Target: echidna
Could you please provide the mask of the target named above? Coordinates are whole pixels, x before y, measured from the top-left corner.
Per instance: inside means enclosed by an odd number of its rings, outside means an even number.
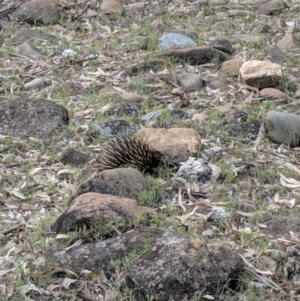
[[[98,156],[97,154],[95,161],[93,162],[93,166],[97,171],[101,171],[107,169],[111,169],[119,167],[125,165],[130,165],[136,167],[141,171],[147,173],[151,173],[155,168],[159,166],[163,155],[156,151],[145,142],[143,140],[130,136],[121,136],[109,140],[107,144],[104,148]]]

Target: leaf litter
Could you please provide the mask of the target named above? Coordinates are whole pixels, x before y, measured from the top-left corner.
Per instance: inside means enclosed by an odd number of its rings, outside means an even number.
[[[175,177],[176,186],[172,187],[174,198],[169,200],[170,205],[181,208],[180,215],[176,216],[178,224],[192,228],[198,222],[201,230],[194,233],[208,242],[226,238],[226,243],[241,255],[247,271],[253,278],[253,283],[267,286],[271,293],[273,291],[297,301],[297,285],[280,279],[277,284],[274,271],[255,267],[256,259],[264,253],[269,256],[280,242],[290,246],[299,243],[299,234],[291,231],[289,238],[269,239],[268,248],[258,248],[266,238],[258,230],[264,226],[256,220],[257,215],[263,216],[273,212],[297,209],[300,183],[296,176],[289,176],[287,170],[299,176],[300,172],[295,161],[297,150],[269,144],[266,149],[264,135],[259,135],[253,151],[233,141],[228,144],[221,142],[222,131],[209,132],[218,121],[212,120],[203,139],[208,147],[203,155],[205,160],[190,159],[182,164]],[[50,248],[58,246],[57,241],[67,242],[69,235],[56,235],[54,240],[47,231],[50,223],[40,226],[43,222],[62,212],[65,199],[77,188],[72,176],[78,174],[79,170],[74,168],[66,168],[51,159],[53,155],[47,148],[56,153],[68,145],[85,146],[95,153],[101,148],[99,144],[87,145],[80,135],[72,135],[72,140],[53,141],[53,146],[45,146],[41,140],[33,138],[28,143],[19,139],[11,139],[4,135],[0,135],[1,163],[1,192],[0,197],[1,215],[1,239],[0,276],[4,283],[0,283],[0,291],[7,299],[18,292],[27,300],[72,300],[72,289],[76,287],[78,300],[107,300],[104,293],[113,295],[110,281],[89,271],[82,271],[81,275],[57,267],[52,273],[68,275],[62,278],[43,277],[40,285],[29,275],[35,271],[26,263],[36,259]],[[74,132],[81,133],[96,123],[100,109],[97,103],[87,102],[90,93],[106,85],[112,85],[115,91],[123,96],[129,93],[132,77],[125,74],[129,64],[142,60],[154,52],[139,49],[127,52],[120,50],[123,44],[113,49],[113,43],[121,36],[124,40],[131,35],[130,29],[108,19],[103,23],[93,16],[95,10],[90,11],[90,3],[65,1],[58,3],[70,17],[60,26],[67,31],[57,32],[53,26],[43,28],[46,32],[55,34],[62,40],[57,45],[42,41],[34,45],[25,43],[26,56],[8,46],[8,35],[0,55],[0,71],[8,80],[1,84],[0,93],[12,97],[26,95],[54,100],[65,105],[75,117]],[[238,103],[255,105],[257,90],[234,82],[228,85],[228,91],[218,87],[210,87],[195,93],[186,93],[179,87],[173,74],[184,67],[178,65],[176,70],[165,70],[155,73],[157,82],[144,85],[149,91],[162,90],[157,100],[171,104],[175,107],[181,104],[181,96],[205,110],[208,106],[213,110]],[[228,210],[228,200],[237,202],[238,206],[246,202],[255,203],[254,191],[262,191],[257,196],[269,200],[259,211]],[[78,85],[81,95],[64,95],[61,91],[57,92],[58,84],[63,81]],[[171,13],[189,14],[192,4],[185,1],[167,7]],[[22,83],[28,83],[38,78],[49,84],[31,92],[22,90]],[[19,2],[5,0],[0,5],[0,15],[5,16],[18,6]],[[209,174],[215,174],[213,182],[199,183],[199,170],[195,167],[198,163]],[[220,75],[212,71],[213,65],[201,66],[201,75],[209,81]],[[259,168],[274,166],[281,171],[259,176]],[[211,173],[204,162],[214,156],[219,159]],[[245,61],[252,57],[244,47],[235,58]],[[243,155],[248,153],[256,163],[249,164],[236,152],[239,148]],[[201,206],[215,210],[205,214],[197,212]],[[294,21],[287,21],[288,30],[297,26]],[[65,247],[66,250],[83,242],[78,239],[73,245]],[[223,179],[225,173],[231,175],[232,182],[226,183],[228,176]],[[102,47],[93,44],[96,38],[102,42]],[[193,20],[187,20],[187,26],[194,27]],[[34,231],[42,233],[40,237],[33,238]],[[190,71],[198,68],[187,65],[186,70]],[[220,196],[211,193],[217,188],[220,192]],[[165,211],[166,206],[161,204],[159,210]],[[11,70],[19,70],[15,76],[11,74]],[[258,167],[250,174],[250,166]],[[172,75],[168,78],[159,76],[162,74]],[[241,49],[243,45],[237,44],[237,49]],[[189,170],[185,176],[184,166]],[[77,23],[76,19],[81,19],[83,23]],[[83,27],[82,33],[76,26]],[[242,179],[246,173],[249,179]],[[221,161],[223,171],[218,165]],[[218,220],[216,211],[222,219]],[[156,95],[150,92],[150,98]],[[14,285],[18,280],[21,285]],[[5,23],[9,29],[10,23]],[[204,296],[209,300],[211,296]]]

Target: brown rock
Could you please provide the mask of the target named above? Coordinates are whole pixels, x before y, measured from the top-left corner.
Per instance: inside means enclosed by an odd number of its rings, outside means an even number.
[[[275,86],[281,80],[282,76],[282,70],[280,65],[275,63],[265,61],[253,60],[252,61],[248,61],[243,64],[240,69],[240,74],[243,80],[245,81],[247,85],[256,87],[260,88],[271,87]]]
[[[277,89],[273,88],[265,88],[260,91],[260,96],[264,97],[275,98],[275,99],[284,98],[286,97],[284,93],[281,91]]]
[[[0,133],[5,135],[6,134],[16,137],[24,138],[34,136],[32,137],[43,138],[53,134],[59,129],[68,124],[68,112],[66,108],[51,101],[40,99],[22,99],[18,100],[4,101],[0,102]]]
[[[238,76],[239,74],[240,67],[242,66],[242,62],[234,59],[226,61],[222,64],[221,70],[227,75],[232,76]]]
[[[295,38],[293,34],[287,34],[281,39],[277,42],[277,44],[278,48],[282,50],[287,50],[295,48],[299,48],[300,46],[300,41]]]
[[[107,277],[111,278],[116,269],[113,263],[121,260],[129,253],[141,254],[136,263],[132,264],[125,276],[125,281],[128,286],[151,296],[153,300],[172,300],[176,301],[189,300],[194,296],[202,294],[218,295],[222,290],[224,285],[234,285],[243,269],[243,262],[239,255],[233,252],[223,244],[207,244],[201,241],[167,229],[143,227],[132,230],[113,238],[96,243],[92,243],[58,251],[48,254],[46,260],[52,265],[71,270],[78,274],[83,270],[92,270],[97,274],[103,271]],[[141,300],[137,296],[136,300]]]
[[[107,0],[101,3],[100,8],[101,13],[106,14],[116,14],[120,16],[122,16],[124,13],[124,9],[122,5],[119,1],[113,0]]]
[[[116,168],[109,170],[105,170],[101,172],[92,178],[81,184],[78,188],[77,192],[70,197],[68,201],[69,204],[77,197],[82,194],[90,192],[96,192],[104,194],[109,194],[111,195],[124,197],[140,201],[142,192],[150,190],[150,186],[146,179],[138,170],[130,168]]]
[[[99,231],[110,231],[113,229],[101,229],[101,225],[103,226],[108,223],[121,222],[129,222],[129,220],[137,217],[138,211],[136,201],[126,198],[111,195],[96,193],[84,193],[76,198],[69,207],[69,208],[62,213],[51,227],[51,229],[57,233],[69,231],[75,228],[80,228],[84,226],[88,228],[92,225],[96,223],[100,224]]]
[[[283,0],[272,0],[263,4],[258,8],[257,13],[261,15],[271,15],[275,13],[283,10],[286,6]]]
[[[197,132],[192,129],[186,128],[172,128],[167,130],[159,128],[143,128],[136,133],[135,136],[136,137],[143,140],[149,144],[154,150],[159,152],[163,154],[167,159],[171,163],[177,164],[186,160],[190,156],[195,155],[201,147],[201,137]]]
[[[31,0],[20,5],[16,10],[11,13],[11,16],[15,19],[29,20],[33,22],[37,22],[35,21],[46,23],[52,22],[58,15],[59,13],[59,9],[58,7],[53,0]]]
[[[229,59],[230,56],[223,52],[208,46],[202,46],[198,47],[194,47],[183,49],[176,49],[170,52],[164,53],[164,55],[168,57],[172,57],[178,60],[182,60],[186,62],[188,62],[193,65],[197,65],[214,62],[222,62],[228,59]]]

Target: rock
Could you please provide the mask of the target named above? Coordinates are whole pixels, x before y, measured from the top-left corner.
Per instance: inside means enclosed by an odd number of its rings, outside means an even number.
[[[57,18],[59,14],[59,10],[58,6],[56,6],[55,2],[51,0],[32,0],[22,4],[11,13],[12,18],[16,20],[28,20],[32,22],[38,22],[47,23],[52,22]]]
[[[257,13],[261,15],[272,15],[281,11],[285,8],[286,8],[286,5],[283,0],[272,0],[265,3],[264,3],[258,8]]]
[[[101,110],[102,113],[107,116],[117,116],[121,115],[132,116],[138,116],[142,109],[141,105],[133,103],[122,103],[120,104],[110,105],[106,106],[103,108]]]
[[[226,40],[217,39],[211,42],[210,42],[209,46],[213,48],[217,49],[226,53],[230,55],[231,54],[234,52],[234,49],[230,43]]]
[[[169,34],[164,34],[158,41],[159,47],[166,50],[182,48],[196,47],[196,43],[190,38],[184,35],[179,34],[175,33],[167,33]]]
[[[201,147],[201,137],[197,132],[192,129],[186,128],[172,128],[167,130],[160,128],[143,128],[137,132],[134,136],[140,139],[142,139],[151,146],[154,150],[159,152],[163,154],[167,159],[170,163],[177,164],[184,161],[189,157],[195,155]]]
[[[142,174],[138,170],[130,168],[114,168],[116,169],[106,170],[102,171],[92,178],[81,184],[78,188],[77,192],[70,197],[68,201],[70,203],[77,197],[82,194],[90,192],[95,192],[103,194],[107,194],[117,196],[133,199],[139,201],[141,200],[141,192],[150,190],[150,185]]]
[[[60,160],[64,165],[71,164],[69,165],[80,166],[84,164],[85,164],[91,160],[91,156],[78,150],[74,148],[68,148],[64,150],[61,156]]]
[[[201,90],[204,84],[202,79],[200,75],[196,74],[186,73],[179,75],[178,78],[180,85],[188,92],[193,92]]]
[[[111,278],[116,270],[112,263],[122,260],[126,255],[132,253],[141,254],[129,268],[128,272],[124,275],[127,286],[146,295],[150,295],[152,300],[172,300],[176,301],[189,300],[195,295],[199,296],[204,294],[217,295],[221,292],[225,284],[229,286],[236,284],[244,265],[241,257],[223,244],[207,244],[199,240],[174,231],[160,228],[151,228],[145,227],[132,230],[113,238],[96,243],[92,243],[50,253],[45,260],[52,265],[71,270],[78,274],[83,270],[92,270],[98,275],[102,270],[107,278]],[[137,297],[137,300],[144,300]]]
[[[231,60],[229,60],[222,63],[221,69],[224,74],[231,76],[238,76],[239,74],[240,67],[241,67],[243,63],[240,61],[233,59]]]
[[[66,108],[51,101],[40,99],[19,99],[21,100],[0,101],[0,133],[5,135],[6,134],[16,137],[23,138],[31,137],[44,138],[53,134],[58,130],[62,129],[69,122],[68,112]]]
[[[270,98],[280,99],[281,98],[286,98],[285,94],[281,91],[277,89],[273,88],[265,88],[260,91],[260,96]]]
[[[257,87],[261,89],[268,87],[272,87],[279,83],[282,77],[282,70],[280,65],[275,63],[265,61],[253,60],[252,61],[248,61],[243,64],[240,69],[240,74],[242,78],[246,83],[247,85]]]
[[[266,35],[262,34],[235,34],[231,36],[231,38],[239,40],[247,44],[253,43],[256,44],[260,44],[265,42],[266,40]]]
[[[279,112],[275,111],[269,111],[266,118],[266,125],[268,132],[268,134],[273,141],[280,143],[286,143],[292,146],[298,146],[300,137],[300,116],[292,113]]]
[[[153,296],[153,300],[174,300],[178,301],[185,300],[192,300],[195,294],[200,294],[217,295],[228,279],[235,279],[243,271],[243,263],[239,255],[232,252],[222,244],[207,244],[199,240],[192,238],[186,238],[180,235],[164,236],[160,239],[156,239],[155,245],[149,253],[141,257],[128,274],[125,279],[126,283],[129,287],[138,289],[149,295]]]
[[[282,50],[289,50],[295,48],[300,48],[300,41],[295,38],[293,34],[286,34],[283,38],[278,41],[277,44],[278,48]]]
[[[16,45],[33,40],[47,40],[53,42],[58,39],[57,38],[57,37],[51,34],[46,33],[38,30],[35,30],[27,28],[20,28],[22,29],[18,29],[13,35],[10,40],[10,42],[12,45]]]
[[[88,229],[93,225],[95,225],[100,235],[104,235],[107,231],[113,231],[112,227],[108,228],[104,226],[113,224],[118,227],[118,222],[125,222],[121,224],[125,228],[125,223],[129,224],[130,220],[136,218],[139,212],[136,201],[131,199],[110,195],[91,192],[80,195],[75,199],[74,199],[70,206],[60,215],[51,227],[51,230],[57,232],[55,233],[66,232],[72,230],[76,227],[76,229],[82,228],[84,226]]]
[[[225,53],[219,50],[206,46],[200,46],[202,47],[197,47],[185,49],[177,49],[170,52],[164,53],[165,56],[175,58],[173,59],[181,60],[185,62],[189,62],[192,65],[199,65],[214,62],[222,62],[230,58],[229,57],[226,53]]]
[[[100,6],[100,9],[101,13],[111,15],[111,14],[115,14],[119,16],[123,16],[124,12],[124,9],[122,5],[119,1],[113,0],[107,0],[103,2],[102,2]]]
[[[105,136],[109,138],[112,138],[118,136],[134,134],[141,128],[136,124],[132,122],[120,119],[119,120],[117,119],[118,120],[113,120],[105,122],[102,124],[98,126],[96,126],[94,130],[90,131],[87,133],[87,137],[91,140],[92,140],[100,136]]]

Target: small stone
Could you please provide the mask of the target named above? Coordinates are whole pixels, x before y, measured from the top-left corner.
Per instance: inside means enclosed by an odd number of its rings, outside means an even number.
[[[266,127],[268,131],[268,134],[272,140],[279,143],[283,143],[290,144],[290,146],[298,146],[300,139],[300,116],[292,113],[288,113],[275,111],[269,111],[266,118]]]
[[[178,76],[178,79],[182,87],[188,92],[192,92],[199,91],[203,86],[203,81],[200,75],[197,74],[185,73]]]
[[[223,72],[227,75],[234,76],[238,76],[239,74],[240,67],[241,67],[243,63],[240,61],[233,59],[223,62],[223,63],[221,67],[222,72]]]
[[[119,1],[113,0],[107,0],[101,3],[100,8],[101,13],[106,14],[116,14],[120,16],[122,16],[124,13],[124,9],[122,5]]]
[[[42,55],[36,47],[28,42],[24,42],[23,44],[18,47],[19,48],[18,51],[21,55],[25,56],[34,60],[38,60],[42,58],[43,57]]]
[[[284,98],[286,97],[284,93],[281,91],[277,89],[273,88],[265,88],[260,91],[260,96],[264,97],[273,98],[277,99]]]
[[[195,47],[196,45],[196,43],[190,38],[186,36],[180,34],[174,33],[169,33],[164,35],[159,39],[158,43],[161,48],[166,50],[171,49],[184,48]]]
[[[247,85],[260,88],[270,87],[275,86],[279,82],[282,77],[282,70],[280,65],[275,63],[265,61],[253,60],[252,61],[248,61],[243,64],[240,69],[240,74],[243,80],[245,81]]]

